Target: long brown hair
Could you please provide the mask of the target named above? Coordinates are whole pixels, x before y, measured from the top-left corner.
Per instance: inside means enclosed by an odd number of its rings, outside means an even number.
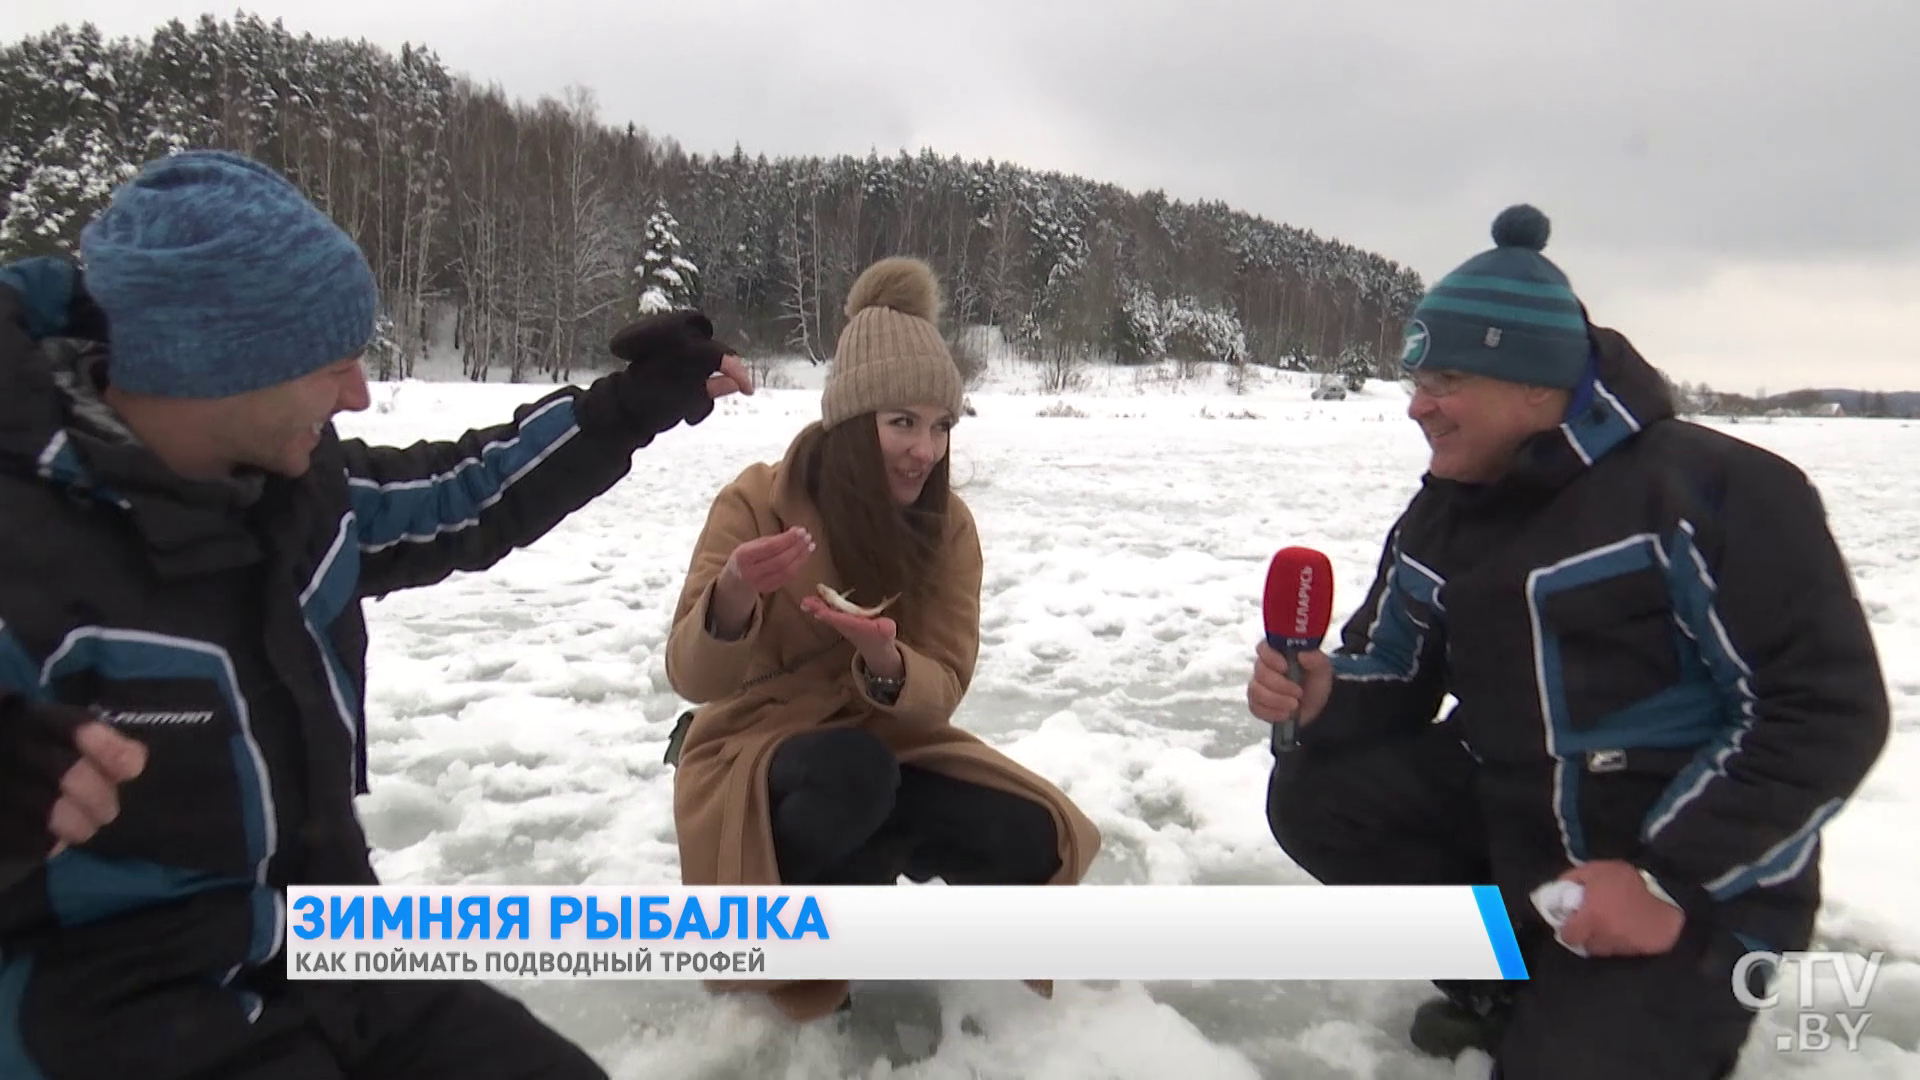
[[[797,435],[790,457],[794,463],[788,481],[792,493],[803,496],[818,512],[832,558],[845,580],[826,584],[851,594],[855,602],[870,606],[896,594],[901,597],[886,613],[895,620],[902,637],[908,637],[922,613],[920,604],[940,567],[949,493],[949,453],[931,467],[918,499],[907,507],[896,503],[890,493],[874,414],[860,414],[826,431],[817,420]]]

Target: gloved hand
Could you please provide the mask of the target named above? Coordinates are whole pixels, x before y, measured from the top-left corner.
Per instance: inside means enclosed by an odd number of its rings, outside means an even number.
[[[683,422],[697,425],[713,412],[713,394],[708,379],[720,372],[722,360],[735,351],[714,339],[712,322],[698,311],[680,310],[652,315],[624,326],[610,341],[610,353],[628,363],[626,368],[597,379],[583,394],[578,407],[581,429],[645,447],[657,435]]]
[[[37,256],[0,266],[0,286],[11,287],[21,298],[21,314],[28,336],[35,341],[51,337],[69,337],[101,342],[108,341],[106,318],[86,289],[82,272],[71,261],[55,256]]]
[[[118,815],[117,785],[137,776],[145,768],[146,746],[117,732],[85,709],[68,705],[29,702],[16,695],[0,696],[0,859],[44,859],[70,844],[84,843]]]

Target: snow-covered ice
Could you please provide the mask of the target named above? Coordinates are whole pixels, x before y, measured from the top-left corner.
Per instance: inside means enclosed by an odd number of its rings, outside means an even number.
[[[957,721],[1064,786],[1106,833],[1095,881],[1199,883],[1307,881],[1274,844],[1265,825],[1266,730],[1245,713],[1243,687],[1260,624],[1259,599],[1267,557],[1290,542],[1320,546],[1337,566],[1336,620],[1363,596],[1385,531],[1416,485],[1424,449],[1397,389],[1378,383],[1344,401],[1309,401],[1307,385],[1274,378],[1241,397],[1208,387],[1137,392],[1122,379],[1064,397],[988,389],[955,433],[955,478],[979,520],[986,556],[981,663]],[[648,884],[678,881],[664,743],[681,705],[664,680],[662,645],[692,546],[714,492],[750,460],[775,459],[819,404],[812,387],[728,400],[700,427],[673,431],[639,453],[630,479],[497,568],[369,604],[372,791],[361,804],[387,882]],[[709,997],[691,982],[502,983],[597,1054],[619,1080],[716,1077],[1350,1077],[1370,1080],[1484,1076],[1484,1057],[1445,1065],[1412,1054],[1403,1031],[1427,984],[1061,984],[1050,1002],[1009,983],[890,989],[845,1027],[791,1028],[758,1002]],[[1896,735],[1857,799],[1828,829],[1822,938],[1847,949],[1889,951],[1860,1053],[1776,1054],[1772,1042],[1791,1012],[1759,1022],[1739,1078],[1920,1076],[1920,741],[1920,496],[1909,467],[1920,455],[1920,423],[1858,420],[1778,420],[1728,428],[1799,462],[1819,484],[1871,615],[1894,697]],[[410,382],[376,387],[376,409],[340,418],[343,432],[399,445],[501,420],[549,386]],[[890,1063],[911,1040],[890,1018],[943,1028],[931,1058]]]

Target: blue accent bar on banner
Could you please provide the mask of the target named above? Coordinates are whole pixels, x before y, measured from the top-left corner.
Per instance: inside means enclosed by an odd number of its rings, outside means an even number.
[[[1502,895],[1495,885],[1480,885],[1473,888],[1489,942],[1494,952],[1503,980],[1527,980],[1529,976]]]

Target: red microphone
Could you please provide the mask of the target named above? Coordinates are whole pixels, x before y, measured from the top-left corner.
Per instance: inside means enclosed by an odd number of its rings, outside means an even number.
[[[1335,585],[1329,556],[1314,549],[1294,546],[1279,550],[1270,562],[1263,601],[1263,615],[1267,644],[1288,658],[1288,679],[1304,687],[1304,675],[1297,657],[1300,652],[1318,649],[1329,627]],[[1298,715],[1275,725],[1271,744],[1276,753],[1292,750],[1297,741]]]

